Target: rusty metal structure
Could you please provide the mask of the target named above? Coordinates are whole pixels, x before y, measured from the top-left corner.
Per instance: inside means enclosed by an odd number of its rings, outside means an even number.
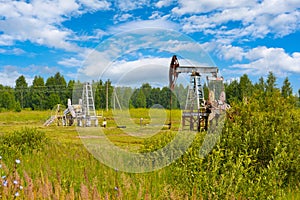
[[[226,100],[225,95],[224,88],[221,88],[221,91],[216,92],[216,88],[213,86],[208,88],[209,90],[208,98],[209,99],[205,100],[204,95],[204,87],[201,81],[206,78],[207,83],[208,81],[208,86],[210,82],[218,82],[223,84],[223,78],[218,76],[218,67],[194,66],[180,66],[179,62],[175,54],[171,60],[169,71],[169,86],[171,91],[173,91],[179,74],[185,73],[190,75],[189,85],[188,90],[186,102],[182,115],[182,129],[188,126],[190,130],[195,130],[199,131],[202,129],[207,130],[209,122],[215,117],[222,111],[227,109],[230,106],[224,101]],[[171,94],[170,103],[172,108],[172,96]],[[217,101],[215,98],[216,95],[220,97]],[[171,118],[170,120],[170,128],[171,126]]]

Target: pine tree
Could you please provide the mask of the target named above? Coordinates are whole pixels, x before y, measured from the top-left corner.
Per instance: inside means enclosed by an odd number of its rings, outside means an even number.
[[[281,89],[281,95],[285,98],[289,97],[290,96],[291,96],[293,91],[292,90],[291,83],[289,81],[288,77],[286,77],[283,83],[283,85]]]
[[[249,98],[252,94],[253,88],[252,82],[251,81],[247,75],[248,74],[244,74],[240,79],[239,86],[240,93],[241,97],[240,95],[241,100],[245,98]]]
[[[33,81],[33,85],[30,87],[29,106],[34,110],[41,110],[45,108],[45,90],[44,79],[40,76],[35,76]]]
[[[269,72],[269,73],[266,83],[266,92],[270,94],[274,92],[276,88],[276,78],[273,73],[274,72]]]
[[[21,108],[22,108],[26,107],[27,99],[27,93],[28,85],[24,76],[22,74],[17,80],[16,78],[15,84],[16,82],[15,89],[15,97],[18,102],[20,102]]]

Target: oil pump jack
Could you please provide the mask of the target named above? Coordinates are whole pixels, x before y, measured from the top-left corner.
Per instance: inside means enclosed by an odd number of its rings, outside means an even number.
[[[194,66],[180,66],[179,62],[176,55],[174,55],[171,60],[169,71],[169,86],[171,91],[174,91],[175,86],[178,75],[182,73],[186,73],[190,75],[190,77],[186,103],[182,113],[182,128],[189,126],[189,130],[196,130],[200,132],[201,128],[207,131],[209,122],[214,118],[218,117],[218,114],[223,111],[230,107],[225,101],[226,99],[224,90],[223,85],[223,78],[218,76],[218,67]],[[207,81],[209,90],[208,99],[204,99],[204,90],[203,81],[202,81],[205,76]],[[170,106],[172,109],[172,94],[170,97]],[[170,129],[172,123],[170,114]],[[215,96],[219,96],[218,100],[215,99]]]

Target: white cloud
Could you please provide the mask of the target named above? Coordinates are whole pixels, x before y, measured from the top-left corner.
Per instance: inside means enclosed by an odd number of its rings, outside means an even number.
[[[79,2],[85,7],[87,7],[90,11],[90,9],[95,11],[98,10],[106,10],[110,8],[111,4],[111,3],[106,1],[100,0],[80,0]]]
[[[58,64],[59,64],[66,67],[81,67],[83,61],[79,59],[72,57],[70,58],[66,58],[58,62]]]
[[[0,54],[15,55],[20,55],[25,53],[25,51],[19,48],[15,48],[11,49],[0,49]]]
[[[134,10],[138,8],[140,8],[144,6],[150,5],[150,0],[134,0],[136,1],[128,0],[116,0],[116,3],[121,11],[125,11]]]
[[[109,9],[110,3],[104,1],[82,0],[77,3],[75,0],[60,0],[52,1],[48,0],[42,1],[34,0],[30,2],[20,1],[13,1],[9,0],[0,2],[0,15],[2,19],[0,22],[0,30],[2,33],[0,36],[0,45],[13,45],[15,41],[30,41],[34,43],[51,47],[63,49],[70,51],[78,51],[78,46],[70,41],[75,37],[75,33],[68,29],[62,27],[61,23],[70,17],[98,10],[104,10]]]
[[[170,6],[173,2],[175,0],[162,0],[158,1],[155,5],[158,9],[159,8]]]
[[[22,69],[19,68],[19,67],[7,65],[2,67],[3,69],[4,70],[0,71],[0,83],[3,85],[13,87],[15,86],[15,83],[16,79],[22,75]],[[32,83],[33,79],[34,78],[28,75],[24,75],[27,83],[29,87]]]
[[[244,52],[243,53],[243,49],[240,47],[229,45],[219,45],[219,51],[218,53],[221,58],[221,59],[230,60],[242,61]]]
[[[14,87],[15,85],[15,80],[20,76],[22,75],[17,71],[13,71],[7,72],[2,71],[4,72],[0,72],[0,81],[2,85]]]
[[[126,14],[120,14],[122,15],[118,14],[113,17],[114,19],[114,23],[122,22],[126,21],[131,18],[133,17],[133,15],[128,13],[124,13]]]
[[[149,58],[141,58],[137,60],[129,61],[125,60],[111,61],[105,60],[104,62],[98,59],[99,63],[94,60],[94,65],[91,61],[89,64],[91,65],[86,66],[80,70],[77,76],[80,80],[96,80],[100,79],[105,80],[110,79],[115,86],[131,86],[135,87],[147,82],[156,87],[161,87],[168,86],[169,76],[169,65],[172,58],[147,57]],[[190,60],[180,60],[180,64],[183,66],[201,65],[203,64]],[[104,64],[108,64],[104,70],[103,66]],[[186,77],[183,73],[182,77]]]
[[[300,1],[290,0],[283,1],[273,0],[266,0],[261,3],[253,1],[248,1],[244,0],[240,1],[234,0],[229,1],[205,0],[200,2],[192,0],[182,1],[179,2],[179,6],[173,9],[172,12],[176,15],[188,15],[181,20],[183,26],[182,30],[186,32],[203,32],[207,34],[215,35],[217,37],[229,37],[233,40],[239,38],[249,38],[253,39],[258,38],[262,38],[269,34],[273,34],[277,37],[281,37],[294,32],[299,29],[300,25],[299,20],[300,22]],[[227,26],[229,22],[237,23],[233,28]]]
[[[253,75],[266,75],[270,71],[274,72],[276,75],[281,77],[291,73],[294,74],[300,74],[300,53],[296,52],[290,55],[286,53],[284,49],[280,48],[268,48],[263,46],[261,47],[253,48],[248,51],[240,52],[244,57],[247,61],[239,64],[235,64],[229,67],[232,69],[228,71],[232,72],[252,74]]]
[[[142,20],[132,21],[122,24],[118,26],[114,26],[109,29],[109,32],[112,33],[118,33],[125,32],[137,29],[157,28],[162,29],[162,28],[165,29],[176,30],[178,25],[163,18],[159,18],[161,19],[149,20]]]
[[[229,8],[235,8],[244,6],[249,7],[247,6],[252,6],[256,3],[255,2],[246,0],[232,0],[228,1],[212,0],[203,0],[199,1],[193,0],[179,0],[178,2],[179,6],[174,8],[172,11],[173,12],[180,15],[188,14],[201,13],[205,13],[210,12],[214,10]]]

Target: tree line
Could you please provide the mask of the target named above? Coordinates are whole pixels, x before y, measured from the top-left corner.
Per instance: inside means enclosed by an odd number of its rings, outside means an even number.
[[[76,88],[82,89],[82,83],[78,81],[72,80],[66,82],[65,77],[58,72],[53,76],[51,76],[45,80],[40,76],[35,76],[31,86],[28,86],[26,78],[22,75],[16,79],[14,87],[0,85],[0,110],[12,110],[21,111],[22,109],[41,110],[51,109],[58,104],[67,104],[67,98],[72,99],[74,94],[73,89]],[[179,108],[184,106],[185,101],[188,88],[180,84],[176,86],[173,92],[167,87],[153,87],[148,83],[144,83],[140,88],[122,87],[113,87],[110,80],[104,81],[101,80],[92,82],[94,93],[95,109],[116,108],[149,108],[156,104],[168,109],[173,108]],[[281,88],[278,88],[276,84],[276,78],[271,71],[265,81],[262,76],[257,83],[253,83],[245,73],[239,80],[235,80],[229,83],[224,84],[228,104],[245,101],[253,95],[266,95],[272,93],[278,93],[283,97],[292,101],[299,106],[300,89],[298,92],[299,96],[297,97],[293,95],[293,90],[288,78],[285,78]],[[205,98],[208,99],[208,88],[205,84],[204,88]],[[170,103],[171,94],[173,100],[172,106]]]
[[[227,98],[227,102],[230,104],[249,100],[253,96],[260,96],[264,97],[276,94],[280,96],[294,104],[300,105],[300,88],[298,91],[298,97],[293,94],[293,89],[288,77],[285,78],[281,87],[281,88],[277,87],[277,79],[275,75],[270,71],[265,81],[263,77],[260,77],[258,83],[252,83],[248,76],[245,74],[241,76],[239,81],[235,80],[228,84],[225,84],[225,89]]]

